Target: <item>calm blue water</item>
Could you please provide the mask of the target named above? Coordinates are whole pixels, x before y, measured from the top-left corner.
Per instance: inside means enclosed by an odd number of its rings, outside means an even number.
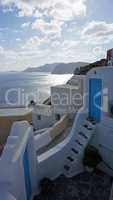
[[[73,75],[55,75],[40,73],[36,73],[15,72],[12,72],[8,73],[0,73],[0,106],[19,106],[23,105],[23,106],[28,104],[30,100],[34,99],[36,101],[40,103],[44,101],[46,98],[50,96],[50,87],[55,85],[62,84],[66,83],[70,78]]]

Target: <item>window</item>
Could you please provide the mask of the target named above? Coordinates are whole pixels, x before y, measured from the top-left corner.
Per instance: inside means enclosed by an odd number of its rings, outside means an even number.
[[[56,117],[55,117],[58,122],[60,119],[60,114],[56,114]]]
[[[37,118],[39,120],[41,120],[41,115],[38,115]]]

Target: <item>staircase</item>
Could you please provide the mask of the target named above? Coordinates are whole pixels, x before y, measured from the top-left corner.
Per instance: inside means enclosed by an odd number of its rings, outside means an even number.
[[[65,164],[64,163],[64,168],[63,172],[65,176],[70,177],[74,176],[84,171],[84,168],[82,162],[85,149],[90,141],[95,132],[96,126],[96,124],[94,120],[90,119],[86,118],[88,119],[85,119],[82,125],[81,124],[77,131],[76,129],[76,135],[75,133],[69,149]]]

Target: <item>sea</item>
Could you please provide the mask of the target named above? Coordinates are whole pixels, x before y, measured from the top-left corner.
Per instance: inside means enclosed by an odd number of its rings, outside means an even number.
[[[51,86],[53,86],[61,84],[65,84],[72,76],[72,74],[58,75],[47,73],[29,72],[31,73],[25,72],[1,72],[0,75],[0,107],[14,107],[27,106],[31,100],[33,100],[39,104],[46,100],[50,95],[50,91]]]

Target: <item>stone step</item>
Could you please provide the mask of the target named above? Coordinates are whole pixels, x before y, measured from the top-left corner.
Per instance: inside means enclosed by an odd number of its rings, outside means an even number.
[[[67,159],[68,160],[71,162],[75,161],[73,160],[75,159],[70,156],[68,156]]]

